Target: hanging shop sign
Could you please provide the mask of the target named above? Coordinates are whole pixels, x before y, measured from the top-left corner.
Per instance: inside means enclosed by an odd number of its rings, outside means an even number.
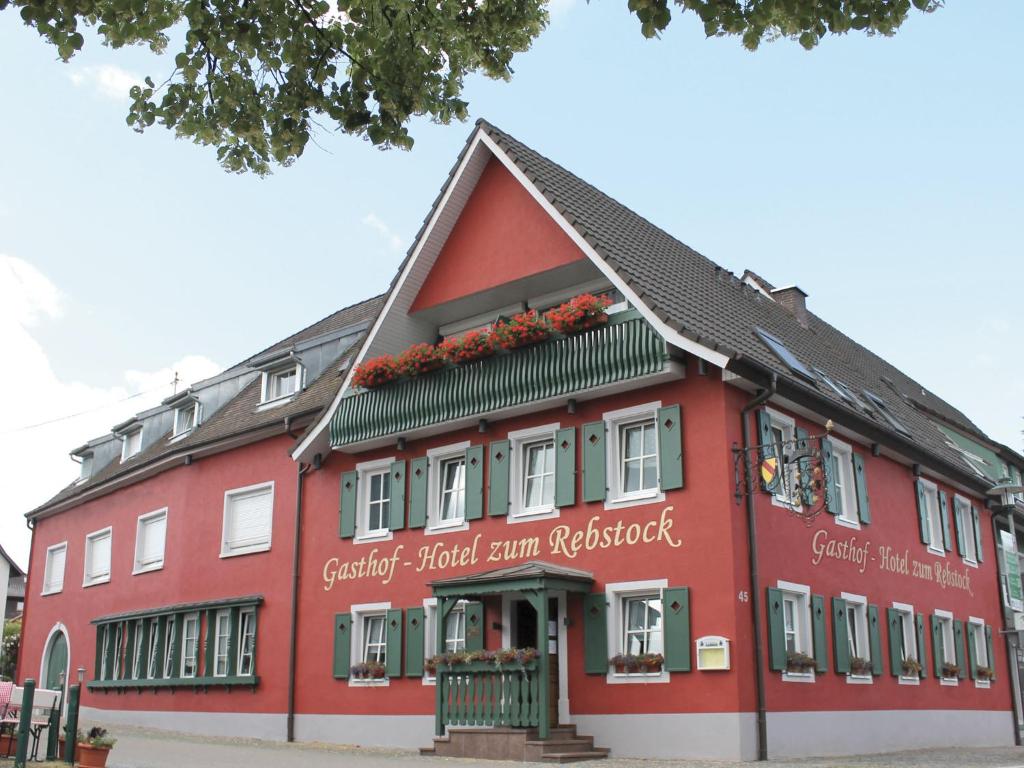
[[[511,539],[484,540],[483,534],[476,534],[468,544],[435,542],[416,547],[399,544],[388,550],[375,547],[362,557],[346,560],[336,557],[329,558],[323,566],[323,589],[328,592],[340,581],[374,579],[385,585],[390,584],[400,569],[418,573],[435,573],[484,564],[503,564],[520,562],[545,556],[573,560],[583,552],[653,545],[677,548],[682,547],[682,540],[673,534],[674,521],[674,506],[665,507],[658,518],[629,523],[620,519],[606,525],[600,515],[594,515],[586,523],[575,526],[566,524],[556,525],[546,537],[528,536]]]
[[[1024,610],[1024,589],[1022,585],[1019,560],[1015,537],[1013,533],[1006,531],[1000,531],[1000,540],[1003,556],[1006,601],[1011,609],[1019,612]]]

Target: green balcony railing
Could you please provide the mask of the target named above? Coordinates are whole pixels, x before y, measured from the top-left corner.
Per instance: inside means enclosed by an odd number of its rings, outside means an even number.
[[[441,710],[439,714],[442,725],[474,726],[537,727],[540,722],[540,676],[536,660],[523,665],[500,669],[489,663],[477,662],[457,666],[453,668],[439,667],[437,671],[437,684],[441,686]]]
[[[664,371],[668,358],[665,342],[633,309],[612,316],[607,324],[571,336],[557,337],[539,344],[507,352],[466,365],[450,366],[418,377],[401,380],[343,398],[331,422],[331,446],[338,447],[413,430],[444,422],[465,418],[592,389]]]

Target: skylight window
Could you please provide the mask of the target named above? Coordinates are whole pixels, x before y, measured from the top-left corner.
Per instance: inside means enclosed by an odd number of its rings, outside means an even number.
[[[889,411],[888,407],[884,401],[876,395],[866,389],[862,392],[877,411],[889,424],[893,428],[902,434],[909,437],[910,433],[902,423]]]
[[[764,344],[794,373],[812,382],[815,380],[815,376],[778,338],[759,328],[755,328],[755,332]]]
[[[818,378],[843,400],[849,404],[856,405],[851,396],[852,394],[848,389],[842,388],[828,376],[819,369],[814,367],[814,371]]]

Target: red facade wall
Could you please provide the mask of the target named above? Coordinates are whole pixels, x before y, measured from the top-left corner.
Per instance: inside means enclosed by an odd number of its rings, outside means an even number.
[[[241,695],[213,688],[202,694],[184,688],[171,692],[83,693],[83,705],[104,708],[191,711],[277,712],[285,711],[290,611],[290,581],[294,527],[296,466],[288,455],[291,439],[282,436],[195,461],[189,466],[178,467],[75,508],[69,512],[38,520],[34,531],[19,679],[38,676],[47,636],[56,623],[64,623],[69,634],[70,668],[86,667],[86,681],[94,678],[96,632],[91,620],[104,615],[184,603],[260,594],[265,600],[259,611],[256,662],[260,683],[259,695]],[[220,558],[225,491],[274,480],[275,484],[271,549],[266,552]],[[167,506],[168,512],[164,569],[132,576],[138,516]],[[83,588],[85,536],[112,525],[111,581]],[[63,592],[41,597],[46,547],[67,540],[68,546]]]
[[[410,310],[414,312],[507,283],[522,277],[542,272],[586,258],[579,249],[500,162],[492,158],[484,171]]]

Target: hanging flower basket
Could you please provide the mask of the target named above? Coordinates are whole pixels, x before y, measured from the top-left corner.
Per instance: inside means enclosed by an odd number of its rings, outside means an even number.
[[[597,297],[588,293],[576,297],[546,312],[544,316],[553,330],[566,335],[577,333],[607,322],[608,318],[606,311],[611,304],[611,300],[606,296]]]
[[[432,344],[420,343],[410,347],[400,354],[395,361],[398,374],[410,377],[421,375],[437,369],[444,366],[446,361],[444,353],[440,348]]]
[[[395,380],[399,375],[396,363],[393,357],[389,355],[385,355],[368,360],[359,365],[353,374],[352,385],[356,387],[371,389]]]
[[[546,340],[550,335],[550,328],[542,316],[535,309],[526,312],[517,314],[509,319],[500,321],[494,325],[492,333],[498,346],[507,350],[515,349]]]
[[[816,665],[815,659],[807,654],[798,652],[787,652],[787,671],[798,673],[814,672]]]
[[[454,364],[465,364],[492,356],[495,352],[495,340],[489,330],[469,331],[460,337],[446,340],[439,346],[446,360]]]

